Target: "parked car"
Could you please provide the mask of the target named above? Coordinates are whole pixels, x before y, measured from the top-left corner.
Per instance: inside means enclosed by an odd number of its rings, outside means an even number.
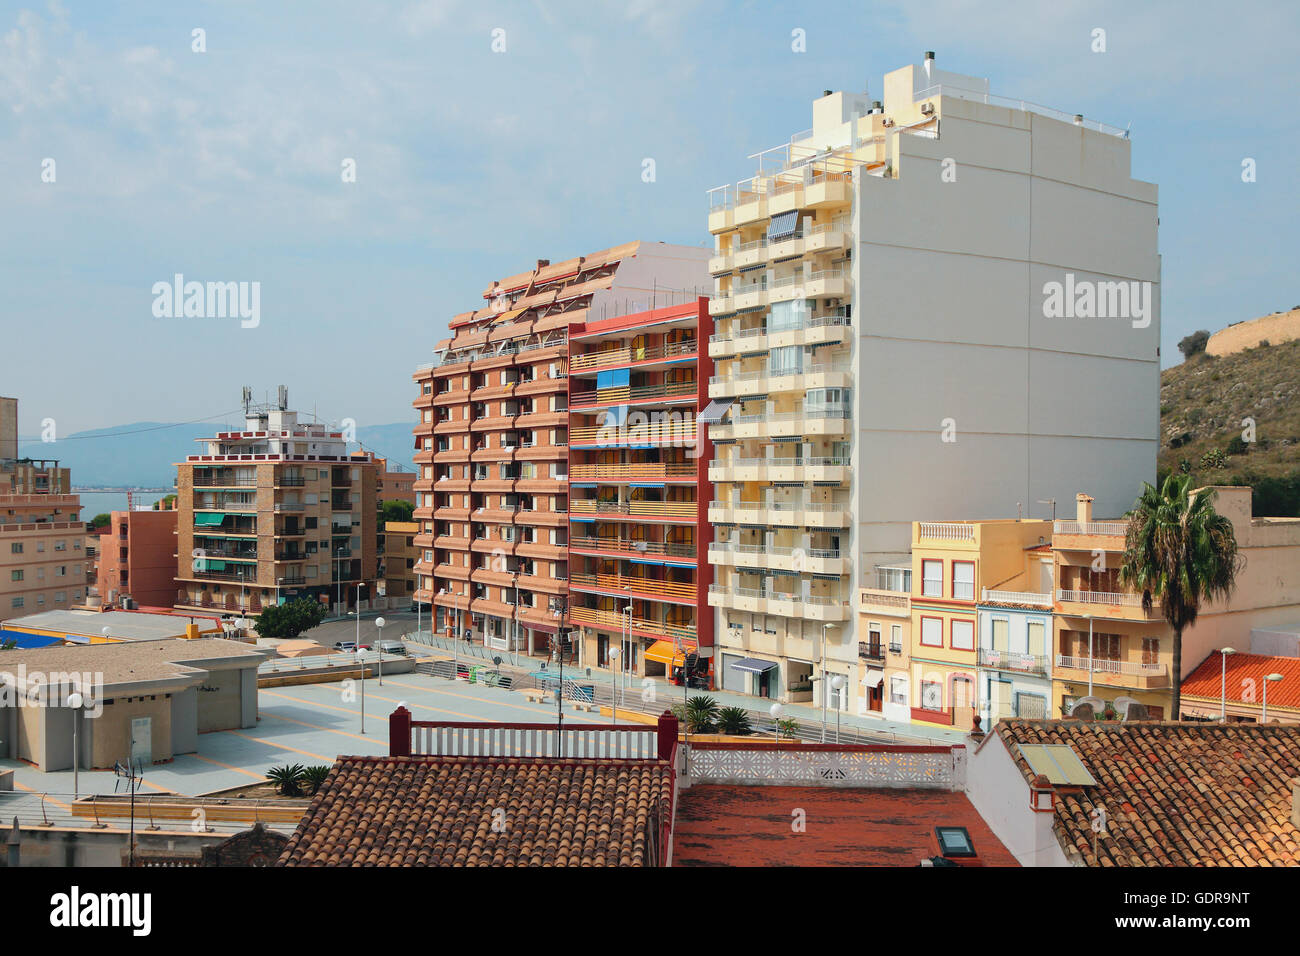
[[[394,640],[386,640],[379,643],[379,652],[386,654],[405,656],[408,650],[402,641]]]
[[[334,644],[335,650],[341,653],[355,653],[358,646],[355,641],[339,641]],[[360,646],[361,650],[366,651],[371,650],[371,646],[363,642]]]

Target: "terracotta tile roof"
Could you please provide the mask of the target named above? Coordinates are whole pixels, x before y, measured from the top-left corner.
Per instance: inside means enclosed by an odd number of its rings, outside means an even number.
[[[673,841],[673,866],[918,866],[922,858],[938,855],[933,829],[938,826],[965,826],[981,863],[986,866],[1018,866],[1014,857],[999,841],[963,793],[928,789],[696,785],[680,792]],[[806,811],[806,832],[793,831],[795,809]]]
[[[640,866],[657,864],[658,823],[671,805],[672,776],[667,762],[443,757],[340,757],[287,845],[276,865],[485,866]],[[505,826],[494,830],[494,810],[503,809]]]
[[[1069,744],[1098,783],[1095,787],[1057,789],[1055,830],[1067,856],[1092,866],[1294,866],[1300,863],[1300,829],[1291,823],[1291,781],[1300,775],[1300,726],[1267,724],[1135,723],[1012,720],[997,723],[996,731],[1028,782],[1033,776],[1017,745],[1022,744]],[[1091,810],[1099,804],[1106,809],[1108,836],[1099,839],[1097,856],[1092,853]]]
[[[1300,658],[1240,653],[1227,655],[1226,684],[1221,684],[1223,677],[1220,651],[1214,651],[1183,681],[1182,692],[1184,697],[1207,698],[1219,702],[1222,686],[1229,701],[1256,704],[1261,701],[1264,676],[1275,672],[1284,675],[1283,681],[1270,683],[1269,692],[1269,706],[1300,708]],[[1244,699],[1250,688],[1254,688],[1249,702]]]

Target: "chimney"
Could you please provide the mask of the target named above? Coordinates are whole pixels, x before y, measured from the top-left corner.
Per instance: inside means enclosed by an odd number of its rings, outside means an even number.
[[[550,259],[542,259],[537,259],[537,264],[536,268],[539,270],[550,265]]]
[[[1092,507],[1094,499],[1088,495],[1080,493],[1076,495],[1077,509],[1077,521],[1080,523],[1090,523],[1093,519],[1093,512]]]
[[[934,64],[935,54],[933,51],[926,51],[924,55],[923,64],[928,81],[932,79],[932,68]]]

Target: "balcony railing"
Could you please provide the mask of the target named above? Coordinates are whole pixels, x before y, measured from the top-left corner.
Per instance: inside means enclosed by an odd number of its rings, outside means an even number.
[[[846,457],[812,457],[808,458],[792,457],[773,457],[771,458],[745,458],[715,459],[709,462],[709,468],[765,467],[770,468],[815,467],[848,467],[851,463],[851,459]],[[769,416],[754,416],[761,421]]]
[[[1030,674],[1046,675],[1049,659],[1044,655],[1038,655],[981,647],[978,653],[978,666]]]
[[[585,588],[619,592],[626,592],[640,596],[661,597],[689,601],[696,600],[698,592],[695,584],[668,581],[648,578],[640,578],[618,575],[593,574],[582,572],[572,572],[569,580],[570,586],[580,589]]]
[[[193,487],[197,488],[218,487],[255,487],[257,483],[256,477],[201,477],[196,475],[193,480]]]
[[[571,538],[569,548],[574,549],[624,553],[638,555],[661,555],[675,557],[695,557],[698,552],[696,545],[615,538],[605,538],[585,536]]]
[[[639,362],[695,354],[698,350],[698,340],[689,341],[649,347],[627,347],[606,351],[570,356],[570,372],[619,366]]]
[[[661,399],[696,395],[699,383],[693,382],[675,382],[644,386],[620,386],[572,393],[570,405],[573,409],[579,406],[625,404]]]
[[[1090,658],[1081,658],[1064,655],[1056,655],[1056,666],[1069,669],[1127,676],[1158,677],[1165,673],[1165,665],[1161,663],[1146,663]]]
[[[883,662],[885,659],[885,645],[878,643],[859,642],[858,647],[858,655],[860,659],[871,661]]]
[[[666,502],[644,501],[635,501],[623,504],[590,500],[571,500],[570,505],[570,512],[574,514],[599,514],[695,519],[697,511],[696,502],[690,501],[682,502],[670,501]]]
[[[683,422],[650,422],[628,426],[623,424],[572,428],[570,434],[570,444],[596,444],[602,446],[618,446],[630,444],[669,443],[693,444],[697,437],[697,426],[695,420]]]
[[[685,625],[649,620],[632,616],[632,630],[682,642],[688,651],[695,651],[697,636],[695,625]],[[602,610],[572,605],[569,609],[569,617],[572,622],[616,632],[626,626],[627,616],[615,610]]]
[[[1052,602],[1052,593],[1028,592],[981,588],[981,600],[985,602],[1017,604],[1039,606],[1050,606]]]
[[[766,379],[826,374],[851,373],[854,368],[848,363],[818,363],[791,368],[765,369],[737,374],[710,376],[709,385],[729,384],[738,386]]]
[[[975,531],[973,525],[958,523],[946,523],[920,522],[918,534],[920,539],[962,540],[975,541]]]
[[[1054,534],[1115,536],[1124,537],[1127,531],[1127,523],[1120,521],[1081,522],[1076,521],[1058,520],[1054,522]]]
[[[1065,602],[1128,607],[1140,607],[1143,603],[1140,595],[1124,592],[1111,592],[1099,591],[1058,589],[1057,594],[1057,601]]]
[[[612,480],[639,479],[695,478],[696,466],[690,463],[659,463],[649,462],[641,463],[630,463],[600,464],[574,464],[569,467],[572,480],[608,479]]]

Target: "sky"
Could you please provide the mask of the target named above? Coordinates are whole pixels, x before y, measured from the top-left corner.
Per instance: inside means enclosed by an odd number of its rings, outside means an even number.
[[[192,421],[229,417],[247,384],[260,398],[285,383],[292,406],[364,425],[414,420],[412,373],[445,334],[447,318],[476,306],[494,278],[634,239],[708,245],[706,190],[753,175],[751,155],[811,126],[811,101],[825,89],[880,92],[883,74],[936,50],[938,67],[990,79],[991,91],[1131,128],[1133,177],[1159,184],[1164,364],[1174,363],[1182,336],[1297,305],[1300,5],[1072,2],[726,3],[715,0],[631,0],[613,4],[439,0],[344,2],[61,2],[0,5],[0,393],[20,398],[20,434],[35,437],[50,418],[60,434],[139,421]],[[238,318],[156,316],[154,286],[178,273],[193,281],[260,282],[260,324],[245,329]],[[1256,181],[1241,181],[1245,159],[1254,159]],[[645,158],[655,160],[654,182],[641,178]],[[1106,52],[1093,52],[1098,28],[1105,30]]]

